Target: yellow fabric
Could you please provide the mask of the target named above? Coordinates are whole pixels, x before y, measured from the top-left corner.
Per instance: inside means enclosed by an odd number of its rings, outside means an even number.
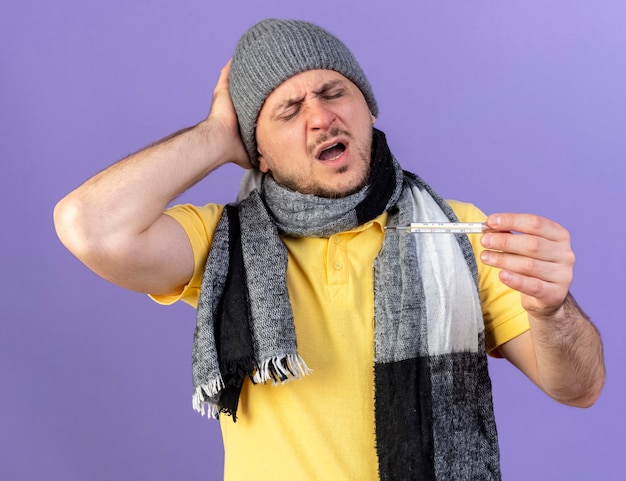
[[[372,263],[382,245],[386,213],[373,221],[356,229],[327,238],[283,238],[289,253],[287,276],[288,288],[294,314],[299,353],[313,371],[311,375],[283,386],[244,384],[236,424],[227,415],[220,418],[225,450],[225,480],[314,480],[345,479],[378,480],[374,424],[373,334],[373,280]],[[500,283],[495,270],[482,265],[479,260],[479,280],[489,351],[529,329],[527,317],[520,304],[518,295]],[[196,271],[190,283],[179,296],[153,296],[157,302],[168,304],[180,299],[195,307],[211,235],[221,212],[221,207],[210,205],[205,207],[179,206],[167,212],[183,225],[190,237],[196,262]],[[461,221],[482,221],[485,215],[470,204],[449,202]],[[469,235],[478,256],[479,235]]]

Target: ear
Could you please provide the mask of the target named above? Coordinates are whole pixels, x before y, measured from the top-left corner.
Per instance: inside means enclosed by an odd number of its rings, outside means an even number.
[[[370,114],[372,125],[374,125],[377,119],[371,112]]]
[[[270,169],[268,164],[265,160],[265,159],[259,151],[257,151],[258,169],[263,173],[267,173]]]

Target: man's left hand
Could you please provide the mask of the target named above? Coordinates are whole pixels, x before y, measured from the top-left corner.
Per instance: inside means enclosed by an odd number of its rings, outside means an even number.
[[[532,317],[539,318],[548,318],[554,315],[562,306],[567,296],[572,281],[575,256],[571,248],[569,232],[559,224],[541,216],[527,214],[497,213],[489,216],[485,224],[491,229],[484,234],[481,241],[486,250],[481,253],[481,261],[485,264],[501,269],[500,275],[501,282],[522,293],[522,305]]]

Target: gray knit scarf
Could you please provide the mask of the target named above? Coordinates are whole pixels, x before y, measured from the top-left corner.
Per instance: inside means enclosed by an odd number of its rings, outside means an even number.
[[[483,323],[477,284],[477,266],[467,235],[408,234],[400,230],[387,230],[381,251],[374,262],[375,340],[374,348],[376,445],[381,480],[500,480],[499,455],[485,348]],[[280,235],[324,237],[356,227],[388,211],[388,225],[394,226],[423,221],[457,221],[454,212],[429,186],[413,174],[403,172],[389,150],[383,133],[374,129],[372,152],[372,168],[367,188],[343,199],[328,199],[292,192],[276,184],[269,176],[241,202],[226,206],[215,233],[206,265],[199,300],[193,350],[194,408],[216,418],[221,412],[236,416],[240,391],[246,376],[254,383],[283,383],[311,372],[298,354],[293,315],[286,284],[287,251]]]

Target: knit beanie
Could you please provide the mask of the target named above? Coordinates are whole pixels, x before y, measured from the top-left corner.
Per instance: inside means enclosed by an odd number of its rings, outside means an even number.
[[[337,71],[359,87],[373,116],[378,116],[378,109],[372,89],[360,66],[345,44],[332,34],[318,26],[304,21],[292,20],[266,19],[254,25],[243,34],[235,48],[230,69],[229,80],[230,93],[238,118],[241,137],[252,164],[257,166],[256,121],[263,104],[272,91],[284,81],[301,72],[316,69],[324,69]]]

